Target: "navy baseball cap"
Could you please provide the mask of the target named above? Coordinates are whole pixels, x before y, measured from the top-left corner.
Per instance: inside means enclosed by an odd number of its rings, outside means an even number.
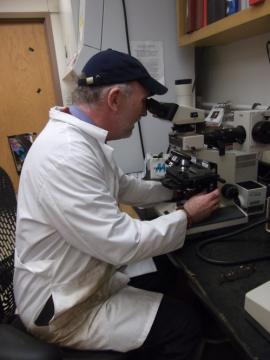
[[[92,57],[91,57],[82,70],[82,74],[86,77],[78,80],[78,86],[99,86],[123,83],[137,80],[145,89],[149,91],[150,96],[157,94],[158,95],[162,95],[166,93],[168,89],[163,85],[153,78],[139,60],[128,54],[111,49],[107,49],[98,53]]]

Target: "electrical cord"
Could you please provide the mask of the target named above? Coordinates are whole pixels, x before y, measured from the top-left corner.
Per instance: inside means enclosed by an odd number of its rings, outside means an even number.
[[[122,4],[124,16],[125,25],[126,43],[127,41],[128,54],[131,55],[130,43],[128,26],[127,17],[125,0],[122,0]],[[145,151],[143,139],[141,126],[140,121],[140,120],[136,123],[138,124],[139,134],[141,146],[143,157],[145,160]]]
[[[266,45],[266,49],[269,62],[270,62],[270,41],[267,41]]]
[[[238,260],[236,261],[232,261],[220,260],[208,257],[202,253],[203,248],[212,243],[225,241],[226,238],[234,236],[240,233],[251,229],[255,227],[270,221],[270,219],[263,219],[256,222],[245,227],[229,233],[216,236],[213,237],[207,240],[201,242],[197,245],[196,250],[196,255],[201,259],[209,263],[211,263],[217,265],[235,265],[244,264],[248,263],[261,261],[266,260],[270,260],[270,254],[265,256],[256,257]]]
[[[105,0],[103,0],[102,7],[102,18],[101,31],[100,46],[100,50],[102,49],[103,43],[103,36],[104,22],[104,18],[105,4]]]
[[[125,0],[122,0],[122,5],[124,14],[125,30],[127,45],[129,55],[131,54],[130,43],[129,34],[127,18],[126,7]]]
[[[267,174],[263,176],[258,176],[258,179],[259,181],[268,182],[270,181],[270,171],[268,172],[267,173]]]
[[[262,168],[260,171],[260,167],[259,165],[258,176],[258,181],[261,181],[267,183],[270,181],[270,170],[265,170],[265,174],[263,170],[263,166],[262,164]],[[259,158],[259,163],[263,164],[264,162],[260,159]]]
[[[263,105],[262,104],[258,102],[254,102],[256,103],[253,103],[251,109],[254,110],[259,106]]]

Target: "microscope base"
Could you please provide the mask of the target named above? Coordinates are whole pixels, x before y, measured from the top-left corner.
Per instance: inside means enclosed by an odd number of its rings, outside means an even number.
[[[248,222],[248,216],[241,208],[236,205],[230,205],[228,206],[221,207],[212,214],[210,218],[203,221],[199,223],[195,224],[191,228],[187,230],[187,235],[191,235],[204,232],[209,231],[220,229],[231,226],[239,225],[244,224]],[[176,210],[176,202],[170,202],[168,203],[164,203],[156,204],[154,207],[155,213],[156,211],[157,216],[164,215],[168,214]]]

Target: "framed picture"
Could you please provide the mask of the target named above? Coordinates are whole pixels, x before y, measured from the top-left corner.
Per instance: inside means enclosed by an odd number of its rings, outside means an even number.
[[[23,134],[8,136],[8,141],[13,158],[18,175],[20,175],[22,169],[23,163],[30,148],[36,136],[36,133],[25,133]]]

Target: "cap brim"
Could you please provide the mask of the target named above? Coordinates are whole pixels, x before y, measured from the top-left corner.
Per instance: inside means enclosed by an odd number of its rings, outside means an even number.
[[[150,96],[155,95],[161,95],[165,94],[168,90],[168,88],[163,85],[153,78],[151,77],[147,77],[149,78],[145,78],[138,80],[144,88],[146,88],[150,93],[149,97]]]

